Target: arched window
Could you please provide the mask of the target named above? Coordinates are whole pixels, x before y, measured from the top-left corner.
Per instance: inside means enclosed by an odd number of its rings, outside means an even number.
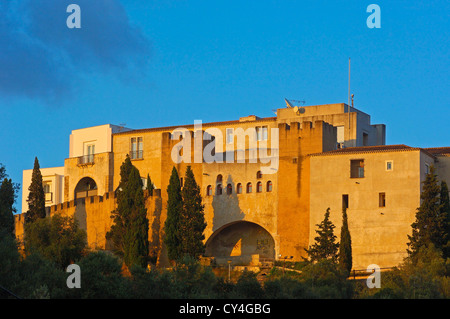
[[[207,196],[211,196],[212,194],[212,186],[210,185],[207,186],[207,192],[206,190]]]
[[[257,174],[257,179],[261,179],[262,177],[262,175],[261,171],[258,171]]]
[[[266,190],[267,192],[271,192],[272,190],[272,182],[270,181],[267,182]]]
[[[257,190],[255,190],[259,193],[263,192],[262,191],[262,182],[258,182],[257,185]]]
[[[240,183],[238,183],[236,187],[236,193],[238,194],[242,194],[242,184]]]
[[[223,178],[221,174],[220,174],[217,176],[216,183],[222,183]]]
[[[220,184],[218,184],[216,188],[216,195],[222,195],[222,185]]]
[[[250,183],[247,183],[247,191],[246,189],[247,193],[252,193],[252,183],[248,182]]]
[[[233,185],[229,184],[227,186],[227,195],[231,195],[232,193],[232,186]]]

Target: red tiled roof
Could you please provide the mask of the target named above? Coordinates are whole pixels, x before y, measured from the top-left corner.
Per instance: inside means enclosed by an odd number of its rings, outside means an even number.
[[[420,150],[424,151],[433,157],[436,154],[430,152],[426,149],[416,147],[412,147],[402,144],[397,145],[383,145],[373,146],[353,147],[349,147],[320,153],[310,154],[310,156],[340,155],[355,153],[372,153],[379,152],[400,151],[405,151]]]
[[[425,148],[425,150],[434,155],[449,154],[450,154],[450,147],[434,147],[432,148]]]

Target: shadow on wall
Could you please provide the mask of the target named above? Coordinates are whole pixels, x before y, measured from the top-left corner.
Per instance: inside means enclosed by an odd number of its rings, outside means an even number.
[[[213,213],[213,233],[207,241],[206,246],[205,256],[210,257],[230,257],[235,259],[253,255],[258,255],[263,258],[275,258],[275,242],[271,235],[262,227],[252,222],[244,221],[245,213],[241,210],[235,184],[229,174],[225,183],[219,174],[215,187],[215,193],[212,201]],[[242,185],[242,193],[246,193],[246,185]]]
[[[239,201],[238,196],[236,190],[236,186],[232,179],[231,175],[228,175],[227,180],[224,184],[224,182],[221,175],[219,175],[216,181],[215,185],[214,194],[212,202],[213,212],[213,221],[212,230],[215,231],[224,225],[235,221],[244,220],[245,214],[241,209],[239,205]]]

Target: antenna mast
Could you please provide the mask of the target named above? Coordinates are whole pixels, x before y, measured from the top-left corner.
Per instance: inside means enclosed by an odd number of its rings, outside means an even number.
[[[351,69],[351,58],[349,57],[348,74],[348,106],[350,106],[350,85]]]

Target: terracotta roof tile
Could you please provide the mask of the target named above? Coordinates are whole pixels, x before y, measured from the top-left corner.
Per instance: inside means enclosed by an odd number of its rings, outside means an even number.
[[[435,147],[431,148],[425,148],[425,150],[434,155],[450,154],[450,147]]]

